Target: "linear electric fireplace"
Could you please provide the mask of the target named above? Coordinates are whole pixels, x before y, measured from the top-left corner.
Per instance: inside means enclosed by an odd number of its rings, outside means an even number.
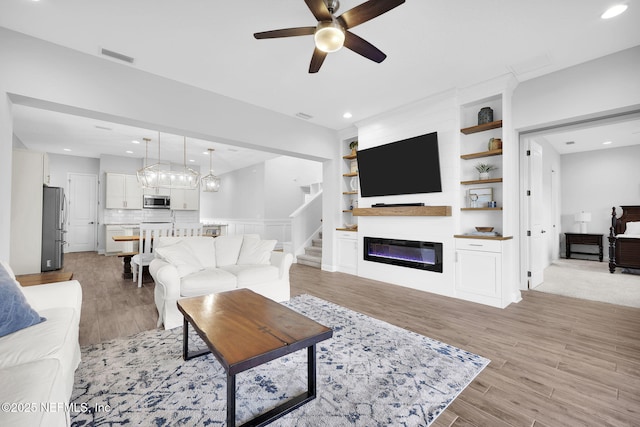
[[[368,237],[364,237],[364,259],[368,261],[383,263],[412,268],[427,270],[442,273],[443,269],[442,258],[442,243],[406,240]]]

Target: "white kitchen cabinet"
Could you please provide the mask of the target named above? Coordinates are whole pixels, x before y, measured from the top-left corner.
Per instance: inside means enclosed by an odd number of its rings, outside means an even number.
[[[143,194],[145,195],[160,196],[170,196],[171,194],[171,190],[167,188],[144,188],[143,190]]]
[[[139,235],[139,227],[135,225],[128,225],[124,224],[122,225],[106,225],[105,232],[105,253],[108,255],[123,252],[138,252],[138,242],[117,242],[113,240],[113,236]]]
[[[121,225],[107,225],[105,235],[105,252],[108,254],[123,252],[125,252],[124,246],[126,242],[116,242],[113,240],[113,236],[120,236],[125,234],[124,229]]]
[[[511,301],[510,288],[503,283],[506,275],[505,266],[509,267],[504,258],[510,249],[510,239],[502,240],[476,239],[470,238],[457,238],[456,243],[456,296],[467,300],[502,308],[506,307]]]
[[[358,246],[357,233],[355,232],[339,231],[336,233],[337,249],[337,270],[341,272],[350,274],[357,275],[358,253]]]
[[[171,210],[199,210],[199,203],[200,195],[198,189],[191,190],[179,189],[171,189]]]
[[[142,209],[143,192],[135,175],[131,175],[111,173],[106,173],[106,209]]]

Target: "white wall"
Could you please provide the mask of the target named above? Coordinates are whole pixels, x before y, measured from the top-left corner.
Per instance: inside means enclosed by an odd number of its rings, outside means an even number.
[[[0,196],[10,200],[11,155],[13,139],[11,111],[11,102],[162,131],[208,140],[320,161],[332,159],[337,136],[336,132],[296,118],[277,113],[191,86],[140,71],[134,67],[75,51],[3,28],[0,28],[0,177]],[[6,236],[10,234],[10,204],[1,204],[0,209],[0,234]],[[3,240],[0,244],[0,257],[8,259],[9,243]]]
[[[84,157],[48,153],[49,162],[50,186],[68,188],[68,173],[92,174],[99,178],[100,168],[100,159]]]
[[[300,187],[314,183],[322,182],[322,164],[314,161],[282,156],[277,158],[269,160],[265,162],[265,178],[264,182],[265,198],[265,218],[288,218],[290,214],[300,207],[304,201],[304,193]]]
[[[8,263],[10,256],[10,241],[9,237],[11,232],[11,203],[5,203],[11,200],[12,178],[12,157],[13,135],[13,122],[11,112],[11,103],[3,87],[3,80],[0,78],[0,200],[6,201],[0,205],[0,235],[3,236],[0,240],[0,259]]]
[[[515,90],[513,100],[513,127],[519,131],[529,130],[567,122],[572,120],[598,117],[605,113],[612,113],[637,109],[640,104],[640,79],[637,74],[640,69],[640,45],[626,50],[521,83]]]
[[[358,275],[364,277],[449,296],[454,296],[454,236],[456,229],[456,217],[358,217]],[[375,203],[405,203],[422,202],[428,205],[440,205],[457,206],[459,195],[459,182],[457,178],[459,165],[459,149],[457,145],[458,110],[455,94],[452,92],[416,103],[383,115],[358,123],[358,137],[360,150],[436,131],[438,136],[442,186],[442,192],[438,193],[359,198],[359,207],[369,207]],[[443,243],[443,273],[438,273],[364,261],[363,254],[363,236],[439,242]],[[402,162],[404,159],[389,159],[390,162]]]
[[[284,156],[221,175],[221,190],[216,193],[201,193],[200,218],[268,219],[277,219],[288,218],[290,214],[302,204],[304,200],[301,185],[322,181],[322,163]]]
[[[640,175],[638,168],[640,161],[640,145],[562,155],[562,203],[561,207],[562,217],[562,232],[579,232],[579,224],[574,221],[574,214],[581,211],[590,212],[592,216],[591,222],[587,224],[587,233],[597,233],[605,235],[605,243],[611,224],[611,208],[615,206],[619,217],[622,212],[621,205],[640,205]]]

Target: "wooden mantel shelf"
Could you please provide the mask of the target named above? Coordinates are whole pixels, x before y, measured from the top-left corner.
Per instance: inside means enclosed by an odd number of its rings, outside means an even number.
[[[396,206],[394,207],[360,208],[353,208],[353,216],[451,216],[451,206]]]

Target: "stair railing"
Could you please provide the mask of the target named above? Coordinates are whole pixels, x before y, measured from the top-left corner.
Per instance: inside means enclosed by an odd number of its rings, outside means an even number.
[[[292,213],[289,217],[291,221],[291,251],[296,261],[298,255],[304,253],[304,248],[311,245],[312,240],[318,235],[322,228],[322,195],[323,191],[319,190],[301,206]]]

